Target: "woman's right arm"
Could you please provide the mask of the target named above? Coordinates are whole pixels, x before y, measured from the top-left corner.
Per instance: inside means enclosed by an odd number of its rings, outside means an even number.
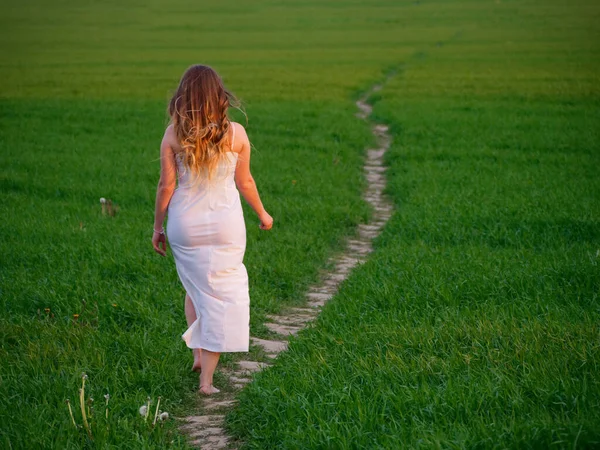
[[[261,223],[260,228],[264,230],[270,230],[273,224],[273,219],[266,211],[262,203],[254,180],[250,171],[250,144],[247,135],[243,126],[236,124],[237,136],[242,147],[238,155],[238,160],[235,172],[235,181],[238,189],[244,198],[256,213]]]

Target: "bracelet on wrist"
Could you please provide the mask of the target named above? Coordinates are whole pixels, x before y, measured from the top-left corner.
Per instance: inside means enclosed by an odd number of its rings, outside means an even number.
[[[164,235],[165,233],[164,229],[159,231],[155,229],[153,229],[154,233],[161,234],[159,235]]]

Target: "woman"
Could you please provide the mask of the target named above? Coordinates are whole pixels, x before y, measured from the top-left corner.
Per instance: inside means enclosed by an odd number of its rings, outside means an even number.
[[[186,291],[185,310],[188,328],[182,337],[195,354],[192,370],[200,371],[200,391],[207,396],[220,391],[213,386],[213,376],[221,352],[247,352],[249,345],[249,310],[248,279],[243,261],[246,239],[244,221],[239,192],[259,216],[261,230],[270,230],[274,221],[263,207],[253,178],[250,172],[250,144],[243,126],[228,119],[228,109],[236,100],[225,88],[218,74],[208,66],[194,65],[185,72],[168,108],[171,121],[165,132],[160,149],[161,169],[156,198],[153,244],[155,251],[166,256],[166,239],[163,224],[168,209],[167,232],[180,279]]]

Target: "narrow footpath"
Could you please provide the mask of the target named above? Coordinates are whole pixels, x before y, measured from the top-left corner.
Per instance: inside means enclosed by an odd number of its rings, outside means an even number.
[[[381,89],[383,85],[374,86],[356,102],[358,109],[357,116],[369,124],[377,142],[377,148],[367,150],[367,156],[364,168],[368,185],[363,198],[375,209],[371,223],[358,225],[358,238],[349,241],[343,253],[332,259],[334,269],[325,275],[320,283],[311,287],[307,294],[307,303],[305,307],[286,309],[285,314],[268,316],[272,322],[264,324],[271,330],[280,336],[280,340],[267,340],[251,337],[251,343],[262,347],[271,359],[287,349],[287,337],[296,334],[318,315],[320,310],[330,298],[335,295],[340,285],[347,277],[355,266],[365,261],[372,249],[371,241],[378,235],[392,213],[392,204],[382,195],[385,184],[383,157],[390,145],[391,139],[386,125],[370,122],[372,107],[367,102],[370,95]],[[206,450],[228,449],[228,438],[223,427],[225,413],[236,404],[235,391],[200,398],[202,415],[185,417],[181,430],[188,435],[192,446]],[[252,374],[271,365],[267,363],[248,360],[238,361],[236,370],[227,372],[230,382],[235,388],[240,389],[252,381]]]

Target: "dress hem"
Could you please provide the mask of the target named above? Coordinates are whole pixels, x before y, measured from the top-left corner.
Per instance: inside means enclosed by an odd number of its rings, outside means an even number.
[[[249,352],[249,345],[244,347],[228,347],[224,350],[218,349],[215,347],[208,345],[203,345],[201,344],[197,346],[190,346],[182,334],[182,338],[186,344],[189,349],[199,349],[206,350],[212,352],[222,353],[241,352]]]

